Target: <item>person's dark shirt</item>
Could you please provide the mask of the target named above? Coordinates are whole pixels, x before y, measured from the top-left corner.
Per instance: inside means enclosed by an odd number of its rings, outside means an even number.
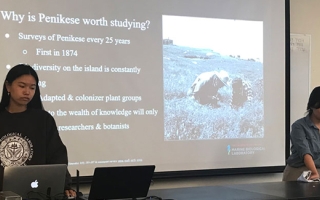
[[[38,109],[27,109],[26,111],[18,113],[10,113],[5,110],[0,112],[0,159],[1,163],[0,170],[0,188],[2,191],[3,177],[3,171],[4,167],[11,166],[37,165],[46,164],[68,164],[67,150],[60,137],[58,132],[54,118],[46,111]],[[71,179],[69,172],[66,173],[66,185],[65,189],[70,189]]]
[[[309,116],[307,116],[298,120],[292,124],[291,134],[290,135],[292,144],[291,149],[291,154],[287,160],[287,164],[292,167],[300,167],[305,166],[304,161],[304,155],[309,154],[311,155],[317,168],[320,168],[320,136],[319,129],[314,125]]]

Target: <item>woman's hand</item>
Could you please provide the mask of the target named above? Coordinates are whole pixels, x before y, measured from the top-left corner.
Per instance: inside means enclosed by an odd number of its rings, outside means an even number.
[[[66,197],[70,198],[68,197],[74,197],[75,199],[76,195],[76,192],[73,190],[65,190],[65,193]]]
[[[318,171],[313,160],[312,156],[309,154],[305,154],[304,157],[304,162],[307,168],[311,171],[311,176],[310,174],[309,180],[311,180],[318,179],[319,177]]]
[[[309,180],[319,179],[319,175],[317,171],[317,169],[315,172],[311,172],[311,174],[309,178]]]

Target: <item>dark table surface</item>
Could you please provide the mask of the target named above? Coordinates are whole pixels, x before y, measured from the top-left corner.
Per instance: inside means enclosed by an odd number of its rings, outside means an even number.
[[[150,190],[148,196],[155,196],[160,197],[163,199],[186,200],[236,200],[251,200],[249,199],[258,200],[290,199],[292,200],[305,199],[320,199],[320,182],[312,183],[307,183],[292,181],[294,182],[273,182],[261,183],[241,184],[218,186],[193,187],[185,188],[161,189],[154,190]]]

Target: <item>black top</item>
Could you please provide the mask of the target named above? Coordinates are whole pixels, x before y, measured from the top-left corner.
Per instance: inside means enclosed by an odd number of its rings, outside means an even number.
[[[1,163],[0,170],[0,189],[2,189],[3,167],[10,166],[53,164],[68,164],[67,150],[60,137],[58,132],[54,118],[46,111],[38,109],[27,109],[26,111],[18,113],[10,113],[6,110],[0,112],[0,159]],[[66,189],[70,189],[71,179],[69,172],[67,172],[66,179]]]

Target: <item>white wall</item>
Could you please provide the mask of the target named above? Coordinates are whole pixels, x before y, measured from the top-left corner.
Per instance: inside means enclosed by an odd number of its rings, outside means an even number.
[[[311,60],[310,81],[310,91],[316,86],[320,86],[320,81],[319,77],[320,73],[320,58],[319,54],[320,50],[320,33],[319,22],[320,14],[319,10],[320,6],[320,0],[290,0],[290,4],[291,20],[290,25],[291,33],[306,34],[311,35],[311,57],[310,62]]]

